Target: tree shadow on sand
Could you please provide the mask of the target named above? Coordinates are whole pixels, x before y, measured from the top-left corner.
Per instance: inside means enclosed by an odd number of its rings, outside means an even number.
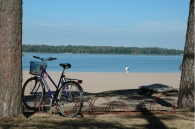
[[[95,97],[99,96],[112,98],[113,96],[114,100],[112,101],[121,101],[125,99],[126,97],[131,96],[135,96],[147,102],[149,101],[150,102],[155,98],[159,96],[165,96],[169,97],[175,101],[177,101],[178,93],[178,91],[176,90],[170,90],[170,86],[169,86],[162,84],[150,84],[152,85],[144,86],[144,88],[145,89],[138,88],[140,89],[128,89],[114,90],[106,91],[98,93],[94,93],[84,92],[84,95],[85,101],[89,101],[93,99]],[[162,100],[158,99],[158,103],[159,103],[165,106],[170,106],[170,103]],[[143,86],[139,86],[142,87],[143,87]],[[148,90],[147,88],[148,86]],[[155,90],[152,90],[153,89]],[[158,92],[159,91],[161,92]]]

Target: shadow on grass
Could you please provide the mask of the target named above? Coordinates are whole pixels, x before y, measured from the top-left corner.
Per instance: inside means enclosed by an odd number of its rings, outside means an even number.
[[[143,115],[141,116],[147,120],[149,124],[145,126],[145,128],[152,129],[167,129],[169,128],[165,125],[164,124],[161,120],[149,111],[146,111],[150,113],[149,115]]]
[[[124,119],[128,119],[131,120],[131,118],[140,121],[144,119],[148,122],[143,122],[142,124],[142,122],[134,124],[133,127],[133,128],[140,129],[166,129],[170,128],[170,125],[168,125],[168,126],[163,123],[162,121],[166,119],[167,120],[171,120],[176,118],[168,116],[167,116],[163,118],[162,118],[158,116],[156,116],[152,114],[146,114],[142,115],[136,115],[130,116],[126,115],[122,118]]]
[[[22,121],[17,122],[13,120],[9,120],[9,122],[5,120],[1,120],[0,124],[0,128],[2,127],[3,129],[16,128],[36,128],[40,129],[44,128],[65,129],[76,129],[80,128],[89,129],[100,129],[98,128],[105,129],[129,129],[129,127],[126,127],[122,125],[123,124],[109,122],[92,119],[78,118],[66,118],[68,119],[63,118],[62,120],[43,119],[45,118],[38,117],[35,121],[35,119],[33,119]]]
[[[0,119],[0,128],[6,129],[11,128],[46,128],[67,129],[65,128],[72,129],[76,129],[80,128],[87,129],[132,129],[130,128],[136,129],[140,128],[147,129],[157,129],[178,128],[194,128],[194,114],[192,113],[184,112],[180,114],[162,115],[153,115],[149,114],[141,115],[115,115],[93,116],[87,116],[83,118],[68,118],[57,116],[40,115],[36,115],[27,119],[17,119],[19,120],[13,119]],[[187,113],[188,117],[185,117]],[[182,118],[186,118],[185,120]]]

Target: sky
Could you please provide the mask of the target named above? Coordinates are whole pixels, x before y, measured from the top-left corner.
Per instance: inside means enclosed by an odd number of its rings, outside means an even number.
[[[23,0],[23,35],[22,39],[23,44],[40,45],[44,44],[47,45],[70,45],[101,46],[113,46],[136,47],[158,47],[183,50],[184,49],[186,34],[190,0]]]

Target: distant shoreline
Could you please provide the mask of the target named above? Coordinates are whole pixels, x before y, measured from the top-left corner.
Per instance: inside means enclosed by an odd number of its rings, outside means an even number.
[[[141,56],[139,55],[150,56],[183,56],[183,54],[176,55],[168,54],[109,54],[97,53],[93,54],[95,53],[51,53],[37,52],[22,52],[24,56],[26,54],[24,53],[29,54],[34,54],[32,53],[39,54],[37,53],[44,54],[67,54],[67,55],[71,54],[75,55],[73,54],[79,54],[88,55],[86,54],[95,55],[133,55],[137,56],[135,55]]]
[[[31,52],[50,53],[65,53],[84,54],[131,54],[135,55],[144,54],[149,54],[168,55],[179,55],[184,53],[184,51],[182,50],[172,49],[156,47],[128,47],[120,46],[116,47],[112,46],[93,46],[77,45],[79,46],[73,45],[66,45],[68,46],[62,45],[58,46],[44,45],[31,45],[23,44],[22,47],[22,51],[25,52]]]

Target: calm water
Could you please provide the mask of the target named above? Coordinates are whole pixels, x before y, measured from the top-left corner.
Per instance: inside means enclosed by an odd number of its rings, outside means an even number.
[[[60,71],[63,69],[58,65],[61,63],[71,63],[72,67],[66,71],[73,72],[124,72],[127,65],[130,69],[130,72],[180,72],[179,67],[182,62],[183,56],[173,56],[165,55],[167,56],[151,55],[118,55],[96,54],[53,54],[33,53],[24,53],[23,60],[23,70],[28,71],[29,69],[30,61],[38,61],[37,59],[33,58],[33,55],[43,57],[54,57],[58,59],[48,63],[47,71]]]

